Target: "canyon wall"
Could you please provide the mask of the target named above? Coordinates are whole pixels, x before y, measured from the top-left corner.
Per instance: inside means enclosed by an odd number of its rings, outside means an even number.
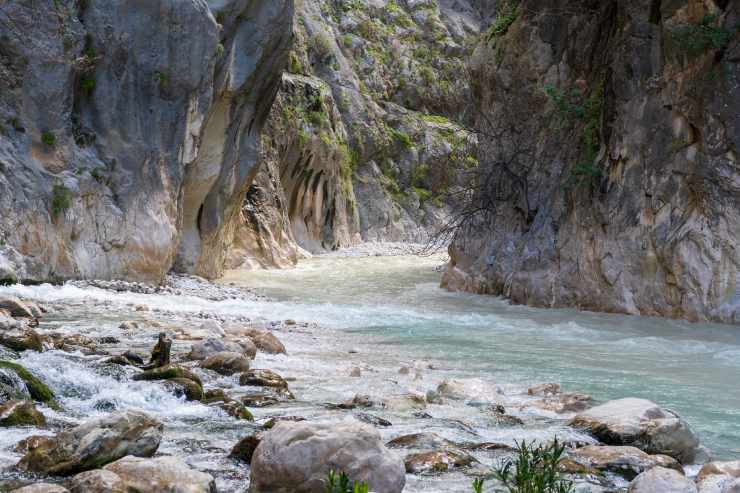
[[[592,310],[740,323],[740,167],[737,154],[740,143],[740,5],[736,2],[701,0],[566,1],[525,0],[500,4],[500,15],[472,58],[474,101],[480,111],[474,126],[494,138],[481,145],[481,176],[492,177],[493,186],[482,191],[475,200],[492,204],[490,211],[459,233],[450,250],[452,258],[443,282],[448,288],[503,295],[518,303],[547,307],[576,307]]]

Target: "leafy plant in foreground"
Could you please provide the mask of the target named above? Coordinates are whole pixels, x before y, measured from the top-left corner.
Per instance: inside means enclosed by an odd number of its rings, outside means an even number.
[[[563,454],[565,447],[556,440],[546,445],[537,445],[534,441],[529,444],[525,441],[517,442],[517,456],[512,460],[506,460],[496,472],[496,477],[505,485],[507,493],[569,493],[573,491],[573,483],[561,477],[558,466]]]
[[[368,484],[365,482],[350,481],[349,477],[342,471],[338,476],[335,471],[330,471],[327,477],[327,484],[326,493],[368,493],[369,489]]]

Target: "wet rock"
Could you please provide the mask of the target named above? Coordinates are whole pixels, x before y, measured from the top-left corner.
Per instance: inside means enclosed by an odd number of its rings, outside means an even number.
[[[248,407],[258,408],[267,407],[278,404],[280,402],[280,398],[272,392],[255,392],[240,397],[242,404]]]
[[[372,427],[351,419],[338,422],[280,422],[271,431],[266,433],[254,453],[251,465],[252,476],[249,491],[253,493],[288,491],[298,493],[324,493],[326,475],[332,470],[344,471],[355,480],[368,482],[371,491],[379,493],[401,493],[405,484],[404,463],[384,446],[378,432]]]
[[[156,451],[162,438],[163,424],[140,412],[128,411],[88,421],[71,429],[60,433],[53,437],[39,437],[33,442],[28,443],[28,450],[18,464],[20,470],[57,475],[69,475],[96,468],[125,456],[132,455],[143,457],[151,457]]]
[[[191,371],[181,366],[175,365],[169,365],[145,371],[144,372],[134,375],[133,380],[141,381],[162,380],[169,380],[178,378],[182,378],[194,381],[195,382],[202,387],[202,383],[199,377]]]
[[[253,369],[241,374],[239,381],[240,385],[249,386],[270,387],[289,398],[293,398],[292,394],[289,390],[287,381],[277,373],[267,369]]]
[[[0,427],[25,426],[30,426],[41,427],[45,426],[46,422],[43,414],[37,410],[32,402],[25,400],[13,400],[0,405]]]
[[[469,466],[478,461],[475,458],[458,450],[450,450],[428,451],[408,455],[405,459],[404,462],[406,472],[412,474],[418,474],[447,472],[455,469]]]
[[[19,298],[11,296],[0,296],[0,308],[7,310],[12,317],[27,318],[31,319],[36,318],[29,304],[22,302]]]
[[[31,329],[16,329],[18,330],[0,332],[0,345],[4,346],[14,351],[21,352],[28,350],[40,352],[44,352],[44,340],[38,333]]]
[[[118,475],[111,471],[101,469],[83,472],[74,476],[70,482],[70,493],[128,493],[124,482]]]
[[[185,396],[186,400],[193,401],[201,401],[203,398],[203,391],[201,386],[196,382],[187,378],[172,378],[164,381],[163,384],[178,397]]]
[[[0,361],[0,371],[11,372],[24,383],[26,389],[31,398],[36,401],[41,402],[54,409],[61,409],[54,398],[54,393],[42,382],[31,373],[19,364],[7,361]]]
[[[559,384],[553,383],[545,383],[528,388],[528,395],[533,396],[551,396],[556,395],[561,393],[561,388]]]
[[[279,422],[286,421],[293,422],[297,422],[306,421],[305,417],[297,416],[283,416],[279,417],[275,417],[268,420],[263,424],[263,429],[267,430],[271,429]]]
[[[248,464],[251,464],[252,458],[257,447],[262,441],[264,434],[263,432],[255,432],[243,438],[233,447],[229,457],[242,461]]]
[[[373,407],[374,403],[369,395],[363,395],[359,394],[354,396],[354,398],[339,404],[327,404],[326,406],[331,409],[342,409],[349,410],[357,408],[368,408]]]
[[[13,318],[12,318],[9,311],[5,309],[0,309],[0,331],[7,330],[19,327],[21,325]]]
[[[700,493],[736,493],[733,489],[737,487],[740,482],[740,461],[728,461],[722,462],[716,461],[705,464],[699,472],[696,479],[698,487]]]
[[[664,492],[677,493],[697,493],[697,489],[694,483],[677,470],[660,467],[655,467],[637,476],[630,484],[628,491],[630,493],[660,493]]]
[[[158,340],[152,351],[149,362],[146,368],[149,369],[164,367],[170,365],[170,357],[172,345],[172,340],[168,339],[164,332],[160,332],[158,336]]]
[[[211,370],[223,375],[231,375],[249,370],[250,364],[250,360],[240,353],[224,351],[213,354],[200,362],[200,367]]]
[[[411,448],[431,450],[431,449],[450,448],[454,448],[458,445],[434,433],[428,432],[420,433],[410,434],[397,437],[387,442],[386,446],[390,448]]]
[[[426,409],[426,402],[424,397],[413,394],[407,394],[405,395],[392,396],[387,398],[383,401],[383,407],[389,410],[401,412]]]
[[[674,458],[664,455],[650,455],[634,447],[628,446],[601,446],[593,445],[576,449],[568,452],[568,458],[577,464],[588,470],[592,469],[602,471],[608,471],[622,476],[629,480],[633,479],[643,472],[658,466],[676,470],[682,472],[681,466]]]
[[[592,406],[594,402],[591,396],[583,393],[563,393],[550,396],[543,399],[532,402],[531,405],[550,411],[558,413],[579,412],[584,411]]]
[[[191,351],[187,356],[188,359],[195,360],[204,360],[213,355],[223,352],[230,352],[242,354],[243,352],[242,346],[235,342],[210,338],[205,340],[194,343],[191,347]]]
[[[204,403],[210,405],[217,405],[229,415],[235,418],[249,421],[253,421],[254,417],[250,411],[240,402],[234,399],[220,389],[211,389],[205,392],[203,400]]]
[[[253,341],[257,348],[261,351],[272,354],[288,354],[284,346],[280,340],[270,332],[257,329],[252,329],[247,332],[248,337]]]
[[[590,409],[571,420],[570,425],[585,430],[604,443],[611,445],[631,445],[651,454],[664,454],[675,458],[684,464],[691,463],[699,451],[699,442],[685,421],[676,414],[661,408],[654,403],[643,399],[628,398],[608,402]]]
[[[115,473],[123,482],[127,492],[150,493],[170,492],[175,493],[217,493],[215,479],[209,474],[197,471],[191,468],[184,462],[178,458],[166,456],[149,459],[131,456],[127,456],[104,467],[104,470]]]
[[[59,485],[47,483],[37,483],[30,485],[17,489],[11,491],[14,493],[71,493],[67,489]]]
[[[349,376],[357,378],[362,376],[362,372],[360,368],[358,367],[353,367],[350,371]]]
[[[515,448],[509,445],[496,442],[478,442],[476,443],[461,444],[461,448],[468,450],[485,451],[502,451],[507,452],[515,450]]]
[[[510,415],[506,413],[506,410],[503,405],[498,404],[490,406],[484,409],[484,412],[491,415],[495,420],[497,425],[502,426],[520,426],[524,425],[523,420],[515,416]]]
[[[106,360],[105,359],[105,363],[118,365],[125,366],[144,366],[144,361],[142,357],[136,353],[132,351],[127,351],[120,355],[114,356]]]
[[[438,384],[436,391],[440,397],[452,400],[467,400],[472,399],[491,402],[496,394],[502,393],[501,389],[478,379],[468,379],[464,380],[450,379],[446,379]]]
[[[367,413],[357,412],[353,414],[355,418],[365,423],[378,427],[388,427],[393,426],[391,422],[385,419],[375,415]]]

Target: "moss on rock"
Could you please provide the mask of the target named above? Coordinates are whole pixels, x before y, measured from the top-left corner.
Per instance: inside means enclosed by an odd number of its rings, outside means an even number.
[[[36,426],[38,427],[45,426],[46,422],[43,414],[37,410],[31,401],[26,401],[12,400],[0,406],[0,426],[6,427],[21,426]]]
[[[60,405],[56,402],[54,394],[51,389],[37,378],[30,372],[22,366],[16,363],[0,360],[0,368],[8,369],[14,372],[17,376],[23,380],[32,398],[37,401],[41,402],[54,409],[60,409]]]

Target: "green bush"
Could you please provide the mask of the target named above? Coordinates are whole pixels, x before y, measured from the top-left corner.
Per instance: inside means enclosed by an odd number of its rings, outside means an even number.
[[[405,149],[409,149],[413,147],[413,143],[409,135],[405,132],[391,128],[390,132],[398,143]]]
[[[41,141],[46,145],[51,147],[55,146],[56,142],[56,136],[53,131],[46,131],[41,134]]]
[[[53,186],[52,195],[52,212],[55,217],[67,210],[71,207],[72,195],[71,190],[62,184],[57,184]]]
[[[83,93],[88,96],[92,94],[96,86],[96,81],[93,75],[88,74],[83,76],[80,81],[80,88]]]
[[[333,470],[327,475],[327,484],[326,493],[368,493],[369,489],[368,484],[364,482],[351,481],[347,475],[343,472],[338,476]]]
[[[323,33],[319,33],[311,38],[311,47],[313,51],[321,61],[326,60],[332,53],[332,45],[331,41],[327,35]]]
[[[489,42],[490,41],[497,37],[505,35],[508,31],[511,25],[515,22],[519,15],[519,0],[509,0],[500,6],[495,19],[488,33]]]
[[[716,20],[716,16],[712,15],[705,15],[698,24],[683,24],[673,28],[670,32],[670,39],[676,48],[690,56],[697,56],[702,54],[711,49],[719,50],[727,46],[733,38],[733,32],[720,27],[716,27],[712,25]]]
[[[514,459],[505,461],[498,469],[495,474],[497,479],[503,483],[508,493],[571,493],[574,487],[572,482],[562,478],[558,467],[566,447],[555,440],[546,445],[537,445],[533,442],[529,443],[523,441],[517,444],[517,454]],[[478,486],[482,489],[482,483]]]

